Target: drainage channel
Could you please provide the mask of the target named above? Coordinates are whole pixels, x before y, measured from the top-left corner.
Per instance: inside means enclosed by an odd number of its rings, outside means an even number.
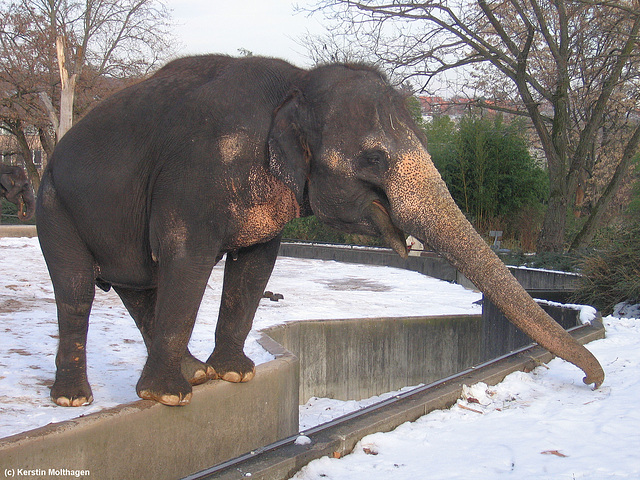
[[[491,385],[499,383],[509,374],[515,371],[529,371],[541,364],[549,362],[554,356],[538,345],[530,345],[438,381],[397,395],[386,400],[284,439],[225,462],[186,477],[182,480],[202,480],[217,479],[232,480],[246,478],[266,480],[281,480],[288,479],[309,462],[324,456],[339,457],[350,453],[359,440],[372,433],[389,431],[408,421],[413,421],[434,410],[448,408],[460,398],[463,385],[470,385],[481,382]],[[569,330],[570,334],[582,344],[604,337],[604,328],[600,322],[594,324],[576,327]],[[303,445],[296,442],[300,435],[308,437],[311,442]]]

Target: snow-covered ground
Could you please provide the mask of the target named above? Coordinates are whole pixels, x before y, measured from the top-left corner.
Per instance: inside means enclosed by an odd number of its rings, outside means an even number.
[[[36,239],[22,238],[0,238],[0,325],[4,331],[0,339],[0,437],[97,411],[119,404],[137,400],[135,386],[146,358],[146,351],[139,332],[115,293],[97,290],[91,316],[87,350],[89,379],[93,389],[94,401],[92,405],[70,409],[57,407],[49,400],[49,390],[55,375],[54,363],[57,344],[56,308],[48,273]],[[256,331],[286,321],[308,319],[328,319],[366,317],[479,313],[481,308],[474,304],[482,295],[457,286],[404,270],[372,266],[350,265],[329,261],[279,258],[267,289],[285,296],[278,302],[262,299],[246,349],[247,354],[257,363],[262,363],[272,358],[258,345]],[[215,325],[221,292],[224,261],[215,267],[207,288],[190,345],[191,353],[205,360],[212,351]]]
[[[605,319],[607,338],[590,343],[588,347],[602,363],[607,375],[604,385],[594,392],[582,384],[574,366],[558,358],[530,373],[515,372],[495,387],[478,384],[466,388],[465,397],[450,409],[433,412],[413,422],[406,423],[391,432],[373,434],[362,439],[351,454],[339,459],[326,457],[312,462],[294,476],[294,480],[331,479],[364,479],[371,480],[422,479],[473,480],[488,479],[568,479],[640,479],[640,412],[636,407],[640,392],[640,318],[620,318],[612,316]],[[326,406],[338,411],[343,404],[339,402]],[[639,317],[637,309],[631,315]]]
[[[595,392],[581,382],[581,371],[558,358],[530,373],[514,373],[497,386],[474,385],[467,388],[465,397],[449,410],[433,412],[392,432],[366,436],[351,454],[339,459],[325,458],[312,462],[293,478],[300,480],[324,479],[507,479],[640,479],[640,413],[636,407],[640,392],[640,311],[628,307],[625,312],[604,319],[608,338],[587,345],[604,366],[607,377],[603,386]],[[95,404],[72,410],[53,406],[47,396],[53,379],[57,329],[52,291],[36,239],[0,239],[0,321],[5,332],[0,338],[0,437],[136,399],[134,387],[146,355],[138,332],[115,295],[98,292],[92,315],[88,348],[90,380],[94,389]],[[278,303],[263,299],[256,320],[256,329],[296,319],[467,313],[480,313],[475,304],[480,294],[414,273],[390,268],[348,265],[331,262],[280,258],[268,288],[286,297]],[[198,357],[207,357],[211,349],[221,285],[222,266],[215,267],[190,347]],[[371,402],[343,402],[327,399],[313,399],[301,409],[301,429],[326,421]],[[270,359],[251,335],[247,352],[258,363]]]

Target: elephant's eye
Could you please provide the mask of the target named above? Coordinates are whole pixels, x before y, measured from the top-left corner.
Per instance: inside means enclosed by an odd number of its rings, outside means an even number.
[[[362,153],[362,158],[366,163],[367,165],[372,166],[379,166],[384,164],[386,160],[386,153],[381,150],[369,150]]]

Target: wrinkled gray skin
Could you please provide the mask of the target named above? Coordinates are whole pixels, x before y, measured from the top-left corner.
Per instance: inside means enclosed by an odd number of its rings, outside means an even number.
[[[31,219],[35,211],[35,200],[32,188],[27,176],[22,168],[15,166],[11,166],[0,164],[0,198],[4,197],[9,201],[19,207],[18,218],[24,221]]]
[[[425,137],[408,114],[404,100],[375,69],[356,65],[329,65],[306,71],[275,59],[205,56],[175,60],[149,79],[120,92],[95,108],[61,139],[44,173],[38,201],[38,234],[55,289],[60,333],[56,379],[50,395],[58,405],[77,406],[93,400],[86,376],[86,333],[95,284],[104,289],[114,287],[141,330],[149,355],[136,389],[140,396],[170,405],[185,405],[191,398],[191,385],[215,377],[234,382],[249,381],[254,375],[254,364],[242,350],[277,255],[282,227],[292,218],[313,213],[328,224],[348,232],[382,236],[400,255],[407,256],[403,231],[426,241],[465,274],[520,328],[541,345],[586,371],[585,383],[601,384],[605,376],[597,360],[539,308],[482,240],[455,205],[427,152]],[[205,364],[193,358],[186,347],[211,269],[225,253],[231,253],[226,263],[215,349]]]

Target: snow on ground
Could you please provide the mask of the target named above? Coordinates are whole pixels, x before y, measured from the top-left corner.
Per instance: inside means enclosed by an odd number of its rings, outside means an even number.
[[[412,390],[425,384],[408,386],[399,390],[388,392],[358,401],[354,400],[345,401],[328,398],[311,397],[306,404],[299,406],[299,430],[301,432],[333,420],[364,408],[386,400],[408,391]]]
[[[568,479],[640,479],[640,411],[637,407],[640,389],[640,318],[619,318],[611,316],[604,319],[607,338],[590,343],[588,347],[602,363],[607,376],[602,387],[594,391],[582,384],[574,366],[558,358],[530,373],[515,372],[494,388],[480,383],[466,388],[465,395],[452,409],[435,411],[413,422],[405,423],[390,433],[377,433],[363,438],[351,454],[339,459],[326,457],[312,462],[294,476],[295,480],[334,480],[364,478],[368,480],[435,479],[455,480],[510,479]],[[332,403],[330,409],[340,411],[340,404]],[[637,309],[632,314],[639,317]]]
[[[494,388],[480,384],[467,387],[465,396],[452,409],[436,411],[387,433],[379,433],[365,437],[351,454],[340,459],[324,458],[312,462],[293,478],[297,480],[380,479],[519,479],[640,479],[640,410],[636,407],[640,392],[640,310],[626,306],[617,313],[631,318],[606,317],[607,338],[588,344],[608,374],[602,387],[595,391],[582,384],[579,370],[558,358],[528,374],[515,372]],[[53,378],[57,331],[52,289],[36,239],[4,239],[0,239],[0,324],[5,331],[0,338],[0,437],[137,399],[134,387],[145,359],[145,351],[139,333],[115,294],[98,292],[92,315],[88,345],[89,378],[93,385],[95,402],[90,406],[70,410],[52,405],[48,393]],[[256,316],[255,329],[298,319],[438,314],[479,313],[479,307],[473,304],[481,295],[450,284],[402,270],[310,260],[279,258],[268,289],[286,296],[279,303],[263,300]],[[223,271],[221,264],[214,269],[190,346],[196,356],[206,358],[211,351]],[[391,396],[387,394],[361,402],[343,402],[327,399],[313,399],[301,409],[301,430]],[[246,351],[258,364],[270,358],[255,342],[256,333],[252,333]]]
[[[0,326],[4,331],[0,338],[0,437],[97,411],[119,404],[137,400],[135,386],[146,358],[146,352],[140,334],[115,293],[97,290],[91,316],[87,350],[89,380],[92,384],[94,399],[93,405],[71,409],[56,406],[49,400],[49,390],[55,375],[54,363],[57,344],[56,308],[48,273],[36,239],[22,238],[0,238]],[[480,299],[480,294],[452,284],[400,269],[373,266],[351,265],[328,261],[279,258],[267,288],[286,297],[278,302],[262,299],[246,349],[248,355],[257,363],[263,363],[272,358],[257,343],[257,330],[290,320],[479,313],[480,307],[472,303]],[[212,272],[189,348],[199,358],[206,359],[212,351],[215,325],[221,292],[224,266],[222,261]]]

